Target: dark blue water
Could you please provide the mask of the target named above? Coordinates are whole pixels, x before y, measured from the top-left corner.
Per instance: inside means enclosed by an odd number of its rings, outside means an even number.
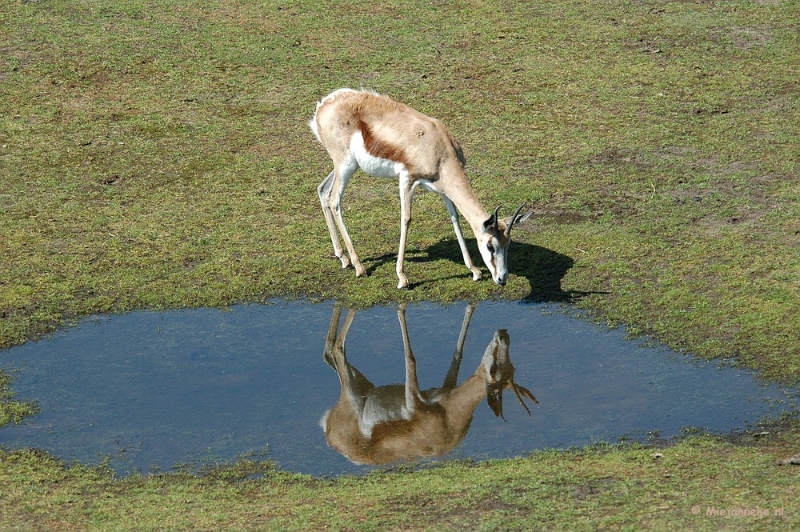
[[[334,305],[293,302],[270,305],[240,305],[227,310],[207,309],[136,313],[91,319],[43,340],[0,352],[0,367],[15,374],[13,386],[18,399],[36,400],[43,410],[22,425],[0,428],[0,445],[7,448],[38,447],[68,460],[96,463],[106,458],[120,474],[170,469],[177,464],[203,465],[229,461],[251,452],[276,461],[281,469],[319,475],[364,472],[369,466],[356,466],[329,446],[318,421],[339,400],[339,376],[321,357]],[[487,302],[477,305],[466,340],[459,383],[475,371],[496,329],[507,329],[516,383],[529,389],[539,401],[529,417],[509,390],[504,395],[504,421],[495,417],[485,400],[477,407],[467,436],[447,457],[499,458],[521,455],[537,449],[581,446],[600,440],[615,441],[622,436],[640,438],[655,430],[664,438],[678,434],[686,426],[718,432],[744,428],[749,423],[796,408],[798,390],[759,384],[750,373],[624,339],[624,330],[609,330],[564,314],[558,306]],[[357,312],[347,338],[347,361],[377,386],[405,381],[403,346],[396,307],[379,307]],[[409,304],[406,315],[421,388],[441,386],[454,352],[466,305]]]

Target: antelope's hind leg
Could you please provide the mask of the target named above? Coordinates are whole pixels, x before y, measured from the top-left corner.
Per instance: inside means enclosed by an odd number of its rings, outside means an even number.
[[[351,158],[344,163],[339,165],[338,164],[331,187],[328,204],[332,211],[333,216],[340,235],[348,252],[350,259],[358,277],[366,276],[366,269],[365,269],[356,253],[343,219],[341,207],[341,200],[350,178],[358,168],[355,158]],[[339,257],[342,261],[343,267],[346,267],[346,259],[343,254]]]
[[[336,224],[331,207],[330,200],[336,171],[334,169],[321,183],[317,189],[318,194],[334,250],[334,254],[342,262],[342,268],[346,268],[351,265],[348,257],[344,254]]]

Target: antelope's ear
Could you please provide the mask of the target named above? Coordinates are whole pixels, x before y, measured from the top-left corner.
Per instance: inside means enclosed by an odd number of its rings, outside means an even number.
[[[487,401],[491,409],[496,416],[506,421],[503,415],[502,410],[502,389],[495,392],[490,389],[488,384],[486,388],[487,394]]]
[[[499,205],[495,210],[493,214],[483,223],[483,232],[486,233],[490,232],[497,231],[498,227],[498,212],[501,206]]]
[[[515,223],[523,222],[529,218],[533,213],[532,209],[522,214],[519,214],[525,206],[524,202],[514,213],[513,215],[505,219],[504,220],[507,228],[505,232],[508,236],[511,230]]]
[[[508,227],[514,224],[523,222],[530,218],[534,212],[532,209],[524,213],[520,214],[515,213],[515,216],[504,219]]]

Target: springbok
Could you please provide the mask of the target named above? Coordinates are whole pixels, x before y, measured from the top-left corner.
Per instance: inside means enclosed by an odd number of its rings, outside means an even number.
[[[514,382],[514,369],[509,357],[509,336],[506,330],[498,330],[487,347],[477,371],[460,385],[456,386],[466,334],[475,305],[467,307],[453,358],[442,387],[421,391],[418,383],[415,358],[410,345],[403,303],[398,311],[404,348],[406,374],[405,383],[376,387],[346,360],[346,337],[356,312],[349,310],[340,331],[339,326],[341,308],[334,308],[322,358],[338,373],[341,389],[338,403],[324,414],[320,422],[329,445],[353,462],[359,464],[383,464],[405,459],[439,456],[453,449],[465,436],[477,407],[486,397],[493,412],[504,420],[502,408],[502,392],[510,387],[530,416],[530,411],[523,398],[539,403],[530,391]]]
[[[343,268],[353,265],[357,276],[366,276],[366,271],[356,253],[342,217],[341,198],[350,179],[357,168],[374,177],[398,178],[401,207],[401,231],[396,270],[399,279],[398,288],[408,288],[409,284],[404,271],[404,256],[414,190],[419,185],[441,195],[450,216],[465,264],[472,271],[474,281],[481,279],[481,271],[472,263],[458,220],[458,210],[466,218],[475,235],[481,255],[494,281],[505,286],[508,276],[507,254],[512,226],[529,217],[531,212],[521,215],[522,204],[510,218],[498,219],[499,205],[490,216],[482,206],[467,180],[464,170],[466,162],[460,144],[442,123],[388,97],[373,92],[338,89],[317,102],[315,116],[308,122],[315,136],[328,152],[334,163],[334,169],[317,188],[336,257],[340,259]],[[340,233],[350,258],[345,255],[340,242]]]

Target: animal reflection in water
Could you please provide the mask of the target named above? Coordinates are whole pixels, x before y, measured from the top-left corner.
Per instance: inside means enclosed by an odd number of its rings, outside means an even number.
[[[346,336],[355,316],[355,311],[349,310],[340,331],[339,324],[342,309],[334,308],[322,358],[339,374],[341,393],[337,404],[323,415],[320,423],[325,433],[328,444],[353,462],[359,464],[383,464],[399,460],[443,455],[453,449],[465,436],[476,408],[486,397],[493,412],[504,420],[502,409],[502,392],[510,387],[530,416],[530,411],[523,398],[539,403],[530,391],[514,382],[514,369],[509,357],[509,336],[506,330],[498,330],[489,344],[476,371],[460,385],[456,386],[463,348],[474,305],[467,307],[452,362],[441,387],[424,390],[419,389],[415,358],[410,345],[405,316],[406,307],[401,305],[398,312],[404,348],[406,376],[405,383],[376,387],[346,360]]]

